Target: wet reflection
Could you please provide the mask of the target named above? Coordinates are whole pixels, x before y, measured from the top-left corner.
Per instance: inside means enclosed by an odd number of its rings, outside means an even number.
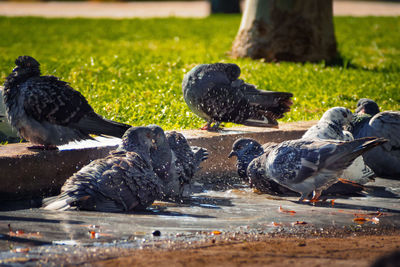
[[[348,197],[330,196],[327,201],[314,203],[299,203],[296,196],[273,196],[256,192],[245,184],[234,180],[225,182],[221,181],[214,183],[201,182],[192,187],[192,195],[177,202],[168,202],[156,201],[146,212],[115,213],[76,211],[54,212],[21,205],[16,209],[6,209],[0,213],[0,261],[6,258],[15,257],[15,248],[29,249],[26,257],[30,258],[52,255],[62,255],[66,253],[79,254],[83,245],[86,251],[100,247],[121,248],[139,248],[157,240],[168,240],[172,242],[179,240],[190,242],[204,238],[204,233],[211,233],[216,230],[224,232],[234,232],[244,228],[248,231],[274,232],[281,227],[292,227],[294,232],[301,227],[328,227],[357,226],[356,221],[362,221],[365,215],[365,225],[376,227],[400,226],[400,199],[397,193],[400,186],[400,181],[377,179],[376,183],[367,186],[365,196],[354,196]],[[160,236],[153,236],[153,233],[158,231]]]

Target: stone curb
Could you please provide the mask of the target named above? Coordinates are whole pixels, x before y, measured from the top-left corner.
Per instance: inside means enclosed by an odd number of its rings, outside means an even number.
[[[56,194],[67,178],[92,160],[106,156],[109,152],[117,147],[119,139],[112,140],[108,143],[101,146],[83,148],[81,144],[76,144],[74,148],[60,149],[60,151],[31,151],[26,148],[31,144],[25,143],[4,145],[0,147],[0,177],[1,181],[0,192],[0,200],[25,199],[36,198]],[[285,140],[297,139],[311,126],[317,122],[313,121],[282,124],[279,129],[269,128],[238,127],[226,129],[218,133],[214,133],[198,130],[186,130],[180,131],[188,140],[191,145],[207,148],[210,157],[202,164],[202,168],[195,176],[200,180],[215,179],[236,175],[236,159],[227,157],[235,140],[242,137],[254,138],[261,143],[272,142],[281,142]]]

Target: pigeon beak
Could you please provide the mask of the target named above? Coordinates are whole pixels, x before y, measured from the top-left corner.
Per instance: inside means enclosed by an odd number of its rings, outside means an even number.
[[[231,151],[229,155],[228,154],[228,158],[231,158],[233,156],[237,156],[237,152],[235,151]]]

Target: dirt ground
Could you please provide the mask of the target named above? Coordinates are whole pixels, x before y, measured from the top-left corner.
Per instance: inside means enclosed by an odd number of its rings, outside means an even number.
[[[333,266],[370,266],[379,258],[400,250],[400,236],[398,231],[381,235],[358,234],[350,234],[340,237],[296,237],[272,236],[268,235],[261,237],[257,241],[221,240],[212,239],[196,247],[174,248],[165,250],[153,249],[136,250],[129,256],[94,262],[87,265],[104,266],[217,266],[261,266],[265,265],[272,266],[322,266],[326,267]],[[378,265],[381,266],[400,266],[399,255],[392,265]]]

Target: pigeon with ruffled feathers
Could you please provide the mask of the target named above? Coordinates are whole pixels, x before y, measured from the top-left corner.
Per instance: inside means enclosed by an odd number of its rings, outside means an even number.
[[[199,170],[201,162],[207,159],[208,153],[206,149],[189,145],[185,137],[181,134],[174,131],[166,133],[158,126],[150,126],[153,130],[155,138],[155,149],[152,149],[151,156],[154,170],[163,182],[162,190],[163,200],[176,200],[182,198],[185,189],[193,182],[193,178],[196,172]]]
[[[385,178],[400,179],[400,111],[388,111],[380,112],[379,107],[372,99],[363,98],[358,101],[355,115],[353,119],[351,127],[348,128],[353,134],[355,138],[359,138],[367,136],[373,136],[380,137],[390,140],[382,146],[377,147],[363,155],[364,160],[369,167],[375,172],[377,176]]]
[[[274,148],[278,143],[267,143],[262,145],[253,139],[247,138],[240,138],[233,143],[232,150],[228,156],[229,158],[235,156],[237,157],[237,161],[236,165],[239,177],[250,184],[251,187],[255,188],[261,192],[276,195],[288,194],[294,192],[289,189],[280,185],[273,180],[265,176],[266,155],[268,155],[270,149]]]
[[[189,108],[197,115],[208,122],[202,129],[211,130],[218,130],[221,122],[231,122],[249,126],[266,127],[276,127],[278,124],[277,119],[284,117],[284,113],[289,111],[292,104],[291,98],[294,94],[286,92],[278,92],[259,90],[253,85],[249,84],[238,78],[240,75],[240,68],[235,64],[216,63],[214,64],[202,64],[195,67],[184,76],[182,86],[184,98]],[[216,124],[211,126],[214,122]]]
[[[305,140],[317,140],[315,139],[334,140],[349,141],[354,140],[353,135],[349,131],[343,130],[351,124],[353,116],[352,112],[348,109],[343,107],[334,107],[325,112],[318,123],[310,128],[306,132],[301,138]],[[371,181],[373,181],[376,176],[372,169],[367,166],[362,157],[357,157],[349,167],[345,169],[340,178],[361,184],[365,184]]]
[[[60,195],[43,200],[44,209],[51,210],[87,210],[109,212],[121,212],[139,210],[143,210],[160,197],[161,189],[161,182],[159,178],[153,170],[150,154],[150,150],[153,145],[153,133],[151,129],[146,127],[131,127],[122,138],[122,144],[107,157],[95,160],[81,169],[67,180],[61,189]]]
[[[90,134],[122,137],[126,130],[131,127],[128,125],[108,120],[95,113],[83,95],[79,92],[75,90],[67,83],[54,76],[41,76],[40,69],[40,64],[33,58],[29,56],[19,56],[15,62],[16,66],[11,73],[6,79],[4,85],[4,100],[6,107],[8,117],[11,124],[18,132],[20,136],[37,145],[35,148],[55,148],[55,146],[62,145],[72,141],[76,141],[88,139],[93,139]]]

